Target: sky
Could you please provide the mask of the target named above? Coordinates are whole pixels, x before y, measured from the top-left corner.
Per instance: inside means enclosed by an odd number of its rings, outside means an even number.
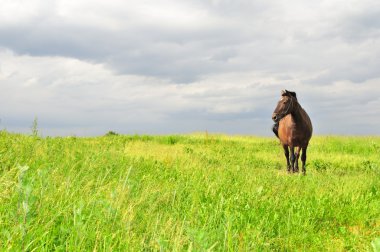
[[[312,1],[290,0],[107,0],[0,0],[0,128],[13,132],[30,133],[35,118],[37,118],[39,132],[44,136],[92,136],[103,135],[111,130],[121,134],[176,134],[197,132],[273,136],[271,116],[283,89],[295,91],[301,105],[311,117],[315,134],[380,135],[380,2],[376,0],[332,0]]]

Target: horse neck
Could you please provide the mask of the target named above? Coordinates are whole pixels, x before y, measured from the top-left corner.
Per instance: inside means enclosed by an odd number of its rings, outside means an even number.
[[[292,111],[291,114],[297,124],[297,122],[302,122],[303,117],[302,114],[303,109],[302,108],[299,104],[300,103],[296,102]]]

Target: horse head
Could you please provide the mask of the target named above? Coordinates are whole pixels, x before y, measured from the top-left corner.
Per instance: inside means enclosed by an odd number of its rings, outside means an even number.
[[[296,106],[297,102],[297,97],[295,92],[290,91],[286,90],[282,90],[281,95],[281,99],[279,100],[277,105],[272,115],[272,120],[277,123],[278,122],[284,117],[289,114],[292,113]]]

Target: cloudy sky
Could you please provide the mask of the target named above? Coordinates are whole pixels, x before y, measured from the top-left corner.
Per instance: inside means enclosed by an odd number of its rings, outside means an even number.
[[[16,132],[30,132],[33,119],[38,117],[38,126],[42,135],[102,135],[110,130],[126,134],[160,134],[196,132],[203,131],[234,134],[271,135],[271,115],[280,97],[281,88],[296,91],[300,102],[312,119],[315,134],[380,134],[380,2],[376,0],[329,0],[323,1],[277,0],[4,0],[0,1],[0,128]]]

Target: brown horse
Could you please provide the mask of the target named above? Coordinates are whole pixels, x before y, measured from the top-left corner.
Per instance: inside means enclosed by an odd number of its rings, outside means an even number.
[[[302,162],[302,171],[305,176],[306,171],[305,166],[307,148],[312,135],[312,124],[308,115],[298,102],[296,93],[291,91],[283,90],[281,94],[281,98],[277,105],[277,106],[272,115],[272,118],[275,123],[273,127],[273,131],[280,140],[284,150],[287,162],[287,171],[298,172],[298,160],[302,148],[302,154],[301,158]],[[290,158],[289,155],[289,148],[290,150]]]

